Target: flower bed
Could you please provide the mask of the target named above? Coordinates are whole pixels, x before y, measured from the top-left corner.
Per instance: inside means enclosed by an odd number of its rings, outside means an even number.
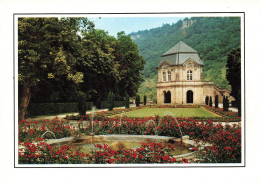
[[[156,108],[198,108],[201,106],[199,105],[152,105],[149,107]]]
[[[161,143],[148,142],[144,142],[140,148],[135,149],[126,149],[122,148],[118,150],[114,150],[110,148],[107,144],[96,144],[93,154],[82,153],[77,150],[72,146],[62,146],[59,148],[55,148],[44,142],[40,142],[35,145],[31,143],[20,143],[26,148],[23,153],[19,152],[19,163],[24,164],[110,164],[143,163],[188,163],[187,159],[183,158],[180,160],[175,160],[177,159],[168,155],[170,151],[174,150],[174,147],[170,144],[164,147]]]
[[[120,117],[112,118],[104,118],[101,120],[94,120],[93,130],[96,135],[101,134],[121,134],[144,135],[158,135],[176,137],[181,137],[180,128],[183,135],[189,135],[191,139],[205,143],[210,143],[212,145],[198,151],[198,160],[185,160],[180,162],[193,163],[193,162],[222,163],[241,163],[241,127],[238,125],[225,125],[225,127],[220,124],[216,125],[210,120],[202,122],[197,119],[184,119],[167,116],[161,119],[159,117],[139,118],[126,118],[120,119]],[[35,122],[30,122],[22,121],[19,125],[19,144],[25,146],[25,150],[19,150],[19,163],[42,163],[46,164],[51,163],[97,163],[95,164],[104,163],[177,163],[171,157],[167,155],[167,147],[162,147],[158,144],[153,146],[159,146],[163,152],[157,151],[161,154],[151,154],[152,150],[149,144],[143,145],[139,151],[135,150],[120,150],[124,153],[117,154],[117,152],[111,155],[112,151],[106,145],[99,146],[92,155],[84,154],[80,153],[71,146],[62,146],[57,149],[43,142],[43,138],[54,138],[51,134],[47,135],[42,138],[42,134],[49,130],[53,132],[56,138],[75,136],[83,134],[88,135],[92,132],[92,124],[89,122],[84,123],[81,119],[76,126],[69,125],[69,120],[60,120],[56,118],[40,125]],[[176,123],[176,118],[179,122]]]
[[[206,105],[203,106],[203,107],[208,110],[213,112],[226,118],[233,118],[239,120],[237,121],[241,121],[241,119],[242,118],[238,117],[238,113],[236,112],[230,111],[232,110],[227,111],[223,111],[223,108],[220,108],[210,107]]]

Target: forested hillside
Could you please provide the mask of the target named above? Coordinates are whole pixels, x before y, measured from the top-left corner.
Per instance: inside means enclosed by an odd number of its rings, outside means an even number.
[[[140,50],[140,53],[146,61],[146,64],[143,73],[145,77],[145,81],[144,82],[139,90],[140,96],[145,94],[150,98],[156,99],[156,84],[157,72],[156,68],[158,65],[160,60],[160,56],[180,41],[182,41],[193,48],[199,53],[200,57],[204,64],[203,73],[203,81],[213,81],[218,86],[222,88],[230,88],[225,77],[226,70],[225,66],[228,54],[232,49],[240,46],[240,17],[196,17],[193,18],[181,20],[172,25],[166,24],[160,27],[149,30],[141,31],[129,34],[137,44]]]

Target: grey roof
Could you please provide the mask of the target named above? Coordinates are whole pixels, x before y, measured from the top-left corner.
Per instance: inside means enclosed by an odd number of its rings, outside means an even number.
[[[171,65],[180,65],[185,64],[183,63],[189,59],[190,59],[194,60],[197,64],[202,65],[203,65],[202,61],[201,61],[199,56],[197,52],[192,48],[187,45],[181,41],[180,42],[163,54],[161,57],[160,63],[158,67],[162,66],[164,62],[165,63],[166,62]]]
[[[163,54],[162,56],[164,56],[177,53],[197,53],[197,51],[192,48],[184,43],[184,42],[181,41],[178,43],[173,47]]]

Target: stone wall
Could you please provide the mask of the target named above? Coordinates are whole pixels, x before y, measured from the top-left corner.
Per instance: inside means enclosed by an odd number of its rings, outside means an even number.
[[[193,104],[205,104],[205,100],[206,96],[212,97],[212,101],[214,104],[215,95],[219,95],[219,103],[221,100],[221,95],[215,88],[215,87],[214,83],[210,82],[162,82],[157,84],[157,103],[160,104],[164,104],[164,92],[170,91],[171,93],[171,104],[187,104],[187,93],[189,90],[193,92]]]

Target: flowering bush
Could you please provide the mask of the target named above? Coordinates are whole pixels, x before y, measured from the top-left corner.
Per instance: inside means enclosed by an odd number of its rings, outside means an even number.
[[[198,108],[201,106],[197,105],[153,105],[150,107],[155,108]]]
[[[44,137],[46,139],[54,138],[55,135],[55,138],[69,137],[70,136],[74,133],[71,132],[75,131],[75,128],[71,130],[71,126],[69,125],[69,121],[60,120],[57,117],[52,120],[47,120],[43,123],[40,124],[39,122],[35,121],[27,121],[23,120],[19,122],[18,131],[19,142],[20,141],[32,141],[33,139],[40,138],[44,133],[46,134]],[[47,132],[48,131],[52,133],[46,133],[44,132]]]
[[[68,164],[73,163],[82,164],[86,163],[91,164],[107,164],[130,163],[188,163],[188,160],[184,158],[177,161],[176,158],[169,156],[169,154],[174,148],[171,144],[164,146],[159,143],[150,142],[144,143],[143,142],[141,147],[136,149],[128,149],[122,148],[117,151],[113,150],[106,144],[95,144],[95,150],[91,153],[93,154],[83,153],[80,152],[72,146],[62,146],[59,148],[55,148],[44,142],[40,142],[35,145],[31,143],[23,143],[24,148],[23,152],[19,152],[19,163],[22,164]]]
[[[226,118],[234,118],[238,120],[239,121],[241,121],[241,119],[242,118],[238,117],[238,113],[236,112],[230,111],[232,110],[227,111],[223,111],[223,108],[220,108],[210,107],[206,105],[203,106],[203,107],[210,111],[211,111],[222,116]]]
[[[95,119],[93,123],[93,131],[95,135],[102,134],[120,134],[143,135],[156,135],[176,137],[180,137],[183,135],[189,135],[191,139],[210,144],[203,149],[198,150],[198,154],[199,160],[196,162],[211,163],[237,163],[241,162],[241,129],[240,125],[228,125],[224,126],[220,124],[214,125],[213,120],[202,121],[198,119],[188,118],[174,118],[170,116],[166,116],[160,119],[157,115],[157,117],[135,118],[123,118],[119,117],[111,118],[103,118],[100,120]],[[130,150],[121,150],[120,156],[116,151],[111,156],[112,150],[107,146],[98,146],[99,150],[95,151],[93,156],[80,153],[76,151],[70,146],[62,146],[58,149],[37,141],[54,137],[46,135],[42,136],[47,130],[53,132],[56,138],[67,137],[80,134],[89,135],[92,131],[92,123],[89,121],[83,123],[83,119],[78,121],[76,126],[69,126],[69,120],[60,120],[56,118],[51,121],[46,121],[42,124],[35,122],[29,122],[23,121],[19,123],[19,142],[25,146],[25,151],[19,149],[19,162],[22,163],[160,163],[171,163],[175,162],[167,153],[169,147],[162,147],[162,151],[160,151],[161,145],[152,143],[143,144],[142,149]],[[159,154],[150,154],[154,152],[154,147]],[[188,163],[188,160],[183,161]],[[106,156],[104,158],[104,152]]]

